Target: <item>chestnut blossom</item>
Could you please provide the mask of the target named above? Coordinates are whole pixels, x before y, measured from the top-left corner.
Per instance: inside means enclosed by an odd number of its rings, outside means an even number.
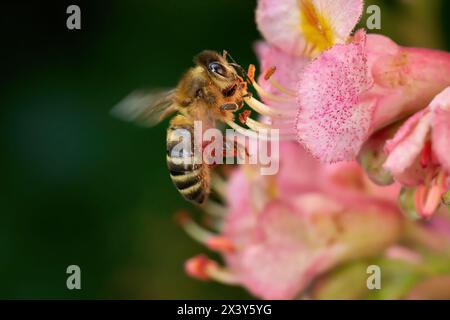
[[[367,35],[362,30],[355,35],[351,43],[344,45],[337,44],[321,55],[305,68],[298,85],[297,97],[298,111],[296,126],[298,139],[312,154],[323,162],[329,163],[355,159],[363,144],[373,133],[426,107],[434,96],[450,84],[450,53],[432,50],[400,47],[388,38],[378,35]]]
[[[407,187],[417,187],[414,191],[414,200],[415,208],[421,217],[428,217],[436,211],[441,202],[441,198],[450,188],[450,86],[436,96],[427,108],[415,114],[406,121],[393,138],[387,142],[385,149],[388,156],[384,166],[394,176],[395,180]]]
[[[399,197],[402,210],[414,208],[422,217],[428,217],[438,209],[440,201],[449,203],[450,171],[450,89],[443,90],[450,85],[450,54],[433,50],[401,47],[388,38],[380,35],[368,35],[362,30],[350,36],[362,13],[363,0],[259,0],[255,20],[265,40],[255,45],[262,72],[256,82],[254,67],[249,68],[248,78],[263,102],[251,97],[245,98],[245,103],[262,117],[257,120],[251,118],[247,109],[239,118],[248,129],[229,123],[232,128],[247,136],[259,131],[273,128],[280,129],[280,140],[298,140],[306,149],[293,142],[281,142],[278,161],[279,173],[271,176],[260,176],[256,166],[243,165],[233,170],[227,181],[216,180],[211,187],[223,197],[217,202],[211,199],[204,206],[207,228],[197,224],[188,214],[179,215],[179,221],[188,234],[211,250],[219,253],[223,259],[222,265],[204,255],[194,256],[185,263],[186,274],[201,280],[213,280],[228,284],[242,286],[254,295],[266,299],[290,299],[302,296],[319,277],[331,271],[337,266],[367,257],[395,259],[416,265],[422,264],[428,258],[399,242],[404,230],[404,222],[397,204]],[[432,241],[437,232],[417,229],[422,241]],[[369,172],[367,176],[360,165]],[[358,156],[359,163],[353,161]]]
[[[315,278],[345,261],[377,255],[396,242],[401,230],[402,221],[395,204],[397,186],[379,187],[370,182],[356,162],[324,167],[293,142],[285,142],[280,145],[280,173],[275,176],[260,176],[252,166],[240,167],[233,172],[228,182],[225,197],[227,207],[220,210],[218,204],[208,203],[205,210],[216,217],[219,210],[222,216],[220,234],[215,234],[202,228],[190,219],[184,218],[183,225],[188,233],[211,249],[221,253],[225,262],[224,267],[202,255],[192,258],[185,265],[188,274],[199,279],[213,279],[224,283],[241,285],[256,296],[268,299],[292,299],[302,294]]]
[[[260,122],[253,120],[246,115],[241,122],[246,125],[249,129],[230,124],[234,129],[247,136],[262,129],[279,129],[281,140],[295,140],[296,93],[296,85],[299,80],[304,68],[312,59],[325,50],[338,43],[346,43],[350,36],[351,32],[361,17],[363,6],[363,0],[288,0],[284,1],[270,0],[259,0],[256,11],[256,19],[257,25],[266,42],[259,42],[255,48],[260,62],[261,72],[258,81],[255,81],[253,71],[249,75],[253,86],[266,105],[252,98],[246,100],[246,104],[265,119]]]
[[[266,40],[271,44],[288,54],[296,56],[307,56],[312,57],[338,43],[345,43],[348,37],[360,18],[363,10],[363,0],[358,0],[259,0],[256,12],[256,20],[258,28]]]

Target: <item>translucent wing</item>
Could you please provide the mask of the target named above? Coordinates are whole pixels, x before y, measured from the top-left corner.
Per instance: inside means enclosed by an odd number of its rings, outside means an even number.
[[[173,103],[173,97],[175,89],[166,90],[162,89],[154,89],[152,90],[144,91],[142,90],[133,92],[116,105],[111,111],[113,115],[123,120],[133,122],[143,126],[150,127],[155,125],[177,109]]]

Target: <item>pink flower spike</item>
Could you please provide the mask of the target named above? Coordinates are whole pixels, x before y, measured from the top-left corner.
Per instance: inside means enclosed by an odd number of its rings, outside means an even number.
[[[363,0],[286,0],[282,1],[276,0],[259,0],[256,12],[256,20],[259,30],[267,41],[289,54],[296,55],[313,55],[329,48],[337,43],[344,43],[359,20],[363,10]]]
[[[369,130],[373,104],[371,100],[365,101],[360,101],[360,95],[370,87],[371,83],[368,73],[366,56],[364,52],[365,46],[365,35],[360,33],[358,42],[347,45],[337,45],[320,56],[306,68],[299,83],[298,98],[298,112],[296,121],[297,139],[316,157],[327,164],[344,160],[352,160],[359,150],[367,136]]]
[[[441,93],[435,97],[435,99],[431,102],[430,107],[432,114],[432,130],[433,150],[443,168],[450,173],[450,86]]]

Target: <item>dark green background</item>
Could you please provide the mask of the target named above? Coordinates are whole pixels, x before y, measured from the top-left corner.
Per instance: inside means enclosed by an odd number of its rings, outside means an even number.
[[[194,212],[194,208],[182,200],[172,185],[165,168],[165,123],[151,129],[142,129],[112,118],[108,114],[111,107],[132,90],[144,87],[166,87],[175,85],[182,72],[192,65],[192,57],[203,49],[228,50],[243,65],[256,62],[251,44],[260,37],[254,23],[255,1],[239,0],[190,0],[134,1],[95,1],[13,2],[1,6],[1,73],[0,77],[2,170],[0,177],[0,298],[120,298],[155,299],[178,298],[250,298],[243,289],[196,281],[187,277],[182,268],[184,260],[206,250],[187,237],[173,221],[173,213],[184,207]],[[449,49],[448,0],[432,18],[416,12],[397,1],[385,1],[389,5],[383,7],[383,32],[401,43]],[[82,11],[82,31],[66,30],[66,6],[79,3]],[[82,290],[66,290],[66,267],[73,263],[82,268]],[[422,0],[431,5],[442,2]],[[397,27],[411,25],[417,30]]]

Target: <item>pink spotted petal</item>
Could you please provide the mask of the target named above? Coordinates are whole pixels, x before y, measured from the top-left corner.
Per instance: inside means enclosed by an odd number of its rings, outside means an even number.
[[[448,87],[433,100],[430,105],[430,108],[432,112],[432,144],[433,150],[443,168],[450,174],[450,87]]]
[[[297,139],[316,157],[326,163],[332,163],[344,160],[352,160],[360,149],[369,132],[374,101],[370,100],[360,101],[360,95],[371,87],[372,82],[367,69],[367,59],[364,52],[365,44],[365,38],[360,32],[358,42],[347,45],[337,45],[320,56],[306,68],[299,82],[298,92],[298,112],[296,121]]]

